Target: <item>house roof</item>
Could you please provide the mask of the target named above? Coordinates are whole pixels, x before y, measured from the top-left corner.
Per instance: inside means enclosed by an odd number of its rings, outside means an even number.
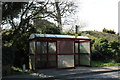
[[[31,34],[29,38],[29,39],[33,39],[39,37],[37,38],[44,37],[48,37],[51,38],[49,37],[54,38],[76,38],[75,36],[71,35],[63,35],[51,34]],[[78,36],[77,38],[84,39],[91,39],[85,36]]]

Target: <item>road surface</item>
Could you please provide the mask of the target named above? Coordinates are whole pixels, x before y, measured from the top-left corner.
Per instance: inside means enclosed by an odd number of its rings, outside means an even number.
[[[95,78],[99,79],[102,78],[106,78],[104,79],[108,78],[112,78],[113,80],[113,78],[118,79],[120,79],[120,75],[118,71],[116,72],[111,72],[105,73],[95,74],[91,74],[83,76],[78,76],[80,75],[71,77],[65,78],[68,79],[74,79],[87,78],[92,78],[90,79]]]

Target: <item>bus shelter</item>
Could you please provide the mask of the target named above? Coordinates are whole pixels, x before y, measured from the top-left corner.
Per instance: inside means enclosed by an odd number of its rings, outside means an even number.
[[[77,66],[90,66],[91,64],[91,51],[90,40],[92,40],[87,37],[81,36],[76,37],[71,35],[62,35],[46,34],[31,34],[29,38],[29,42],[30,52],[29,58],[30,68],[34,70],[36,69],[45,68],[75,68]]]

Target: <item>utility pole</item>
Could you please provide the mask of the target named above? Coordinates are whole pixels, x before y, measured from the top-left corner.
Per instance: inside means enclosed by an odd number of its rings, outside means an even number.
[[[80,26],[76,25],[75,28],[75,33],[78,34],[78,27]]]
[[[77,24],[75,27],[75,36],[77,39],[78,35],[78,30],[79,26]]]

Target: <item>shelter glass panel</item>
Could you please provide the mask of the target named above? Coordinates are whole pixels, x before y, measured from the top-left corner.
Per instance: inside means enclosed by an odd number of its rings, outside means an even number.
[[[75,64],[75,65],[79,65],[79,55],[75,55],[75,61],[76,59]]]
[[[47,64],[47,55],[37,55],[36,58],[36,67],[39,68],[44,68],[48,66],[46,66]]]
[[[34,54],[35,52],[35,43],[36,42],[32,41],[29,43],[30,47],[30,54]]]
[[[37,42],[37,51],[36,49],[37,53],[47,53],[47,42]]]
[[[30,55],[29,58],[29,62],[30,60],[29,65],[30,69],[36,70],[35,69],[35,56],[34,55]]]
[[[56,55],[48,55],[48,59],[49,63],[48,61],[48,67],[56,67]]]
[[[82,42],[84,43],[80,43],[80,53],[90,53],[90,42]]]
[[[58,45],[59,44],[58,48],[59,46],[59,49],[58,53],[69,54],[70,53],[74,53],[74,41],[69,41],[65,40],[67,41],[59,41]]]
[[[56,53],[56,42],[48,42],[48,53]]]
[[[78,43],[75,43],[75,53],[79,53],[79,52],[78,49],[79,51],[78,47]]]
[[[65,68],[70,67],[74,67],[74,55],[58,55],[58,68]]]
[[[81,54],[80,57],[80,65],[90,65],[90,54]]]

